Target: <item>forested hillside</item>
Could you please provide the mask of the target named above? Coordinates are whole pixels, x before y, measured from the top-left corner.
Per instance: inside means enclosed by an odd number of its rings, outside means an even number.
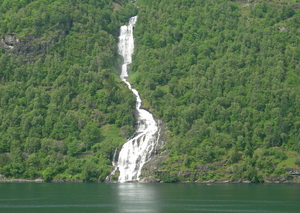
[[[300,168],[300,43],[300,4],[296,1],[272,0],[268,1],[180,0],[139,0],[139,18],[135,29],[136,49],[131,69],[132,75],[131,82],[140,91],[145,103],[144,107],[153,111],[155,115],[167,123],[169,131],[166,148],[158,169],[151,171],[154,177],[165,181],[228,180],[248,180],[254,182],[292,180],[297,179]]]
[[[126,23],[131,16],[139,14],[134,32],[135,48],[129,81],[141,94],[145,108],[151,111],[167,125],[165,146],[160,155],[146,166],[143,174],[159,181],[173,182],[182,181],[224,180],[261,182],[266,181],[300,181],[300,40],[300,2],[296,0],[137,0],[135,4],[128,0],[0,0],[0,179],[23,178],[27,179],[95,181],[103,181],[111,170],[111,162],[116,147],[120,147],[133,132],[135,123],[132,111],[136,100],[117,76],[121,59],[116,52],[120,26]]]
[[[117,69],[119,58],[117,51],[117,39],[120,26],[126,23],[129,18],[137,13],[137,9],[130,1],[124,0],[116,2],[108,0],[0,0],[0,173],[2,178],[23,178],[30,179],[41,178],[45,180],[60,179],[66,179],[86,181],[103,181],[110,171],[112,157],[116,147],[120,147],[133,132],[134,126],[134,118],[132,113],[135,103],[134,96],[127,91],[127,86],[120,82]]]

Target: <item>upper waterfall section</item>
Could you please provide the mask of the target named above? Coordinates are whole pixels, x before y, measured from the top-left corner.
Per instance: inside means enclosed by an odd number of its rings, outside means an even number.
[[[123,60],[122,71],[120,77],[123,80],[127,78],[128,76],[127,67],[132,61],[132,55],[134,50],[134,46],[133,29],[135,24],[137,20],[137,16],[133,16],[135,17],[130,18],[129,23],[128,25],[121,26],[119,40],[118,48],[118,52],[122,57],[123,55]]]

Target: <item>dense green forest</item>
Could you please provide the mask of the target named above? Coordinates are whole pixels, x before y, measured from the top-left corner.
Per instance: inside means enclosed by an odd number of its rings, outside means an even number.
[[[158,170],[153,172],[154,176],[165,181],[227,180],[248,180],[253,182],[291,180],[295,177],[292,169],[300,170],[300,44],[300,5],[295,1],[235,1],[213,0],[209,1],[173,0],[139,0],[139,18],[135,29],[136,49],[131,69],[132,75],[131,82],[140,91],[145,103],[145,107],[153,111],[155,115],[167,123],[169,132],[166,149],[170,152],[161,163]]]
[[[91,181],[103,181],[110,172],[112,156],[116,147],[120,147],[133,132],[135,123],[132,111],[135,104],[135,99],[118,77],[118,69],[121,59],[117,52],[117,44],[120,26],[126,23],[131,16],[138,14],[138,20],[134,31],[135,45],[130,81],[140,92],[145,108],[153,112],[155,116],[165,122],[167,127],[166,142],[154,171],[148,169],[147,174],[165,182],[215,180],[248,180],[252,182],[298,180],[296,175],[300,170],[300,9],[299,0],[209,0],[137,0],[135,4],[129,0],[0,0],[0,174],[8,178],[42,179],[49,181],[53,179]]]
[[[133,132],[135,123],[132,111],[135,105],[135,98],[119,80],[117,67],[120,60],[117,51],[117,40],[120,26],[126,23],[129,18],[137,13],[137,8],[129,1],[91,0],[0,0],[0,33],[1,37],[0,66],[0,173],[7,178],[23,178],[30,179],[41,178],[45,180],[58,179],[71,179],[85,181],[102,181],[110,171],[112,156],[116,147],[120,147]]]

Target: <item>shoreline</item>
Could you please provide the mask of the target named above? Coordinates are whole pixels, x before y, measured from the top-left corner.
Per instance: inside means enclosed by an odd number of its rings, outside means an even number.
[[[263,184],[300,184],[300,180],[298,181],[282,180],[284,181],[266,181],[258,183],[245,180],[231,181],[233,180],[210,180],[206,181],[186,181],[174,182],[173,184],[179,183],[183,183],[187,184],[191,183],[206,184],[208,185],[213,184]],[[0,183],[119,183],[117,182],[86,182],[79,180],[67,180],[57,179],[49,181],[47,181],[40,179],[31,180],[23,179],[8,179],[4,180],[0,180]],[[167,183],[165,182],[130,182],[133,183],[145,184],[150,183],[158,183],[156,184]]]

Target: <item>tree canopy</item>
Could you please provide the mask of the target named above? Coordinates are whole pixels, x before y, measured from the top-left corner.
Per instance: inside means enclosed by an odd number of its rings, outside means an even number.
[[[131,84],[139,90],[144,103],[143,107],[153,112],[155,116],[166,123],[168,130],[162,159],[154,171],[149,171],[154,177],[166,182],[208,180],[248,180],[253,182],[295,180],[291,171],[300,171],[300,40],[300,5],[298,0],[243,1],[239,0],[117,0],[0,0],[0,174],[8,178],[43,179],[49,181],[54,179],[90,181],[103,181],[111,170],[111,162],[115,149],[120,147],[134,131],[135,123],[133,113],[135,99],[118,77],[118,70],[122,60],[117,53],[117,44],[120,26],[126,23],[131,16],[138,14],[138,20],[134,29],[135,47],[132,64],[129,68]]]
[[[132,111],[135,105],[135,98],[119,80],[117,68],[120,58],[117,53],[117,39],[119,27],[124,24],[126,20],[137,12],[133,4],[129,1],[122,1],[122,4],[115,5],[111,0],[88,0],[84,1],[72,0],[32,0],[14,1],[0,0],[0,32],[6,45],[2,46],[0,54],[0,173],[9,178],[24,178],[28,179],[41,178],[46,180],[59,179],[69,179],[89,181],[103,181],[110,171],[111,159],[116,147],[120,147],[126,140],[128,134],[132,134],[135,124]],[[127,134],[122,133],[122,129],[127,129]],[[8,44],[13,47],[7,49]]]
[[[145,100],[145,107],[154,111],[155,115],[165,121],[170,131],[167,147],[171,152],[159,169],[166,171],[166,176],[176,174],[180,180],[204,180],[208,178],[258,181],[269,180],[280,180],[280,174],[289,177],[288,168],[300,168],[294,163],[299,159],[300,135],[300,107],[299,26],[300,15],[299,6],[295,1],[231,1],[215,0],[209,1],[154,0],[150,1],[138,1],[140,6],[139,17],[135,31],[136,49],[131,70],[133,77],[131,81],[138,89]],[[211,165],[213,175],[207,176],[207,173],[199,173],[192,177],[192,173],[203,165]],[[183,171],[190,171],[188,178],[181,175]],[[277,154],[284,157],[274,158]]]

